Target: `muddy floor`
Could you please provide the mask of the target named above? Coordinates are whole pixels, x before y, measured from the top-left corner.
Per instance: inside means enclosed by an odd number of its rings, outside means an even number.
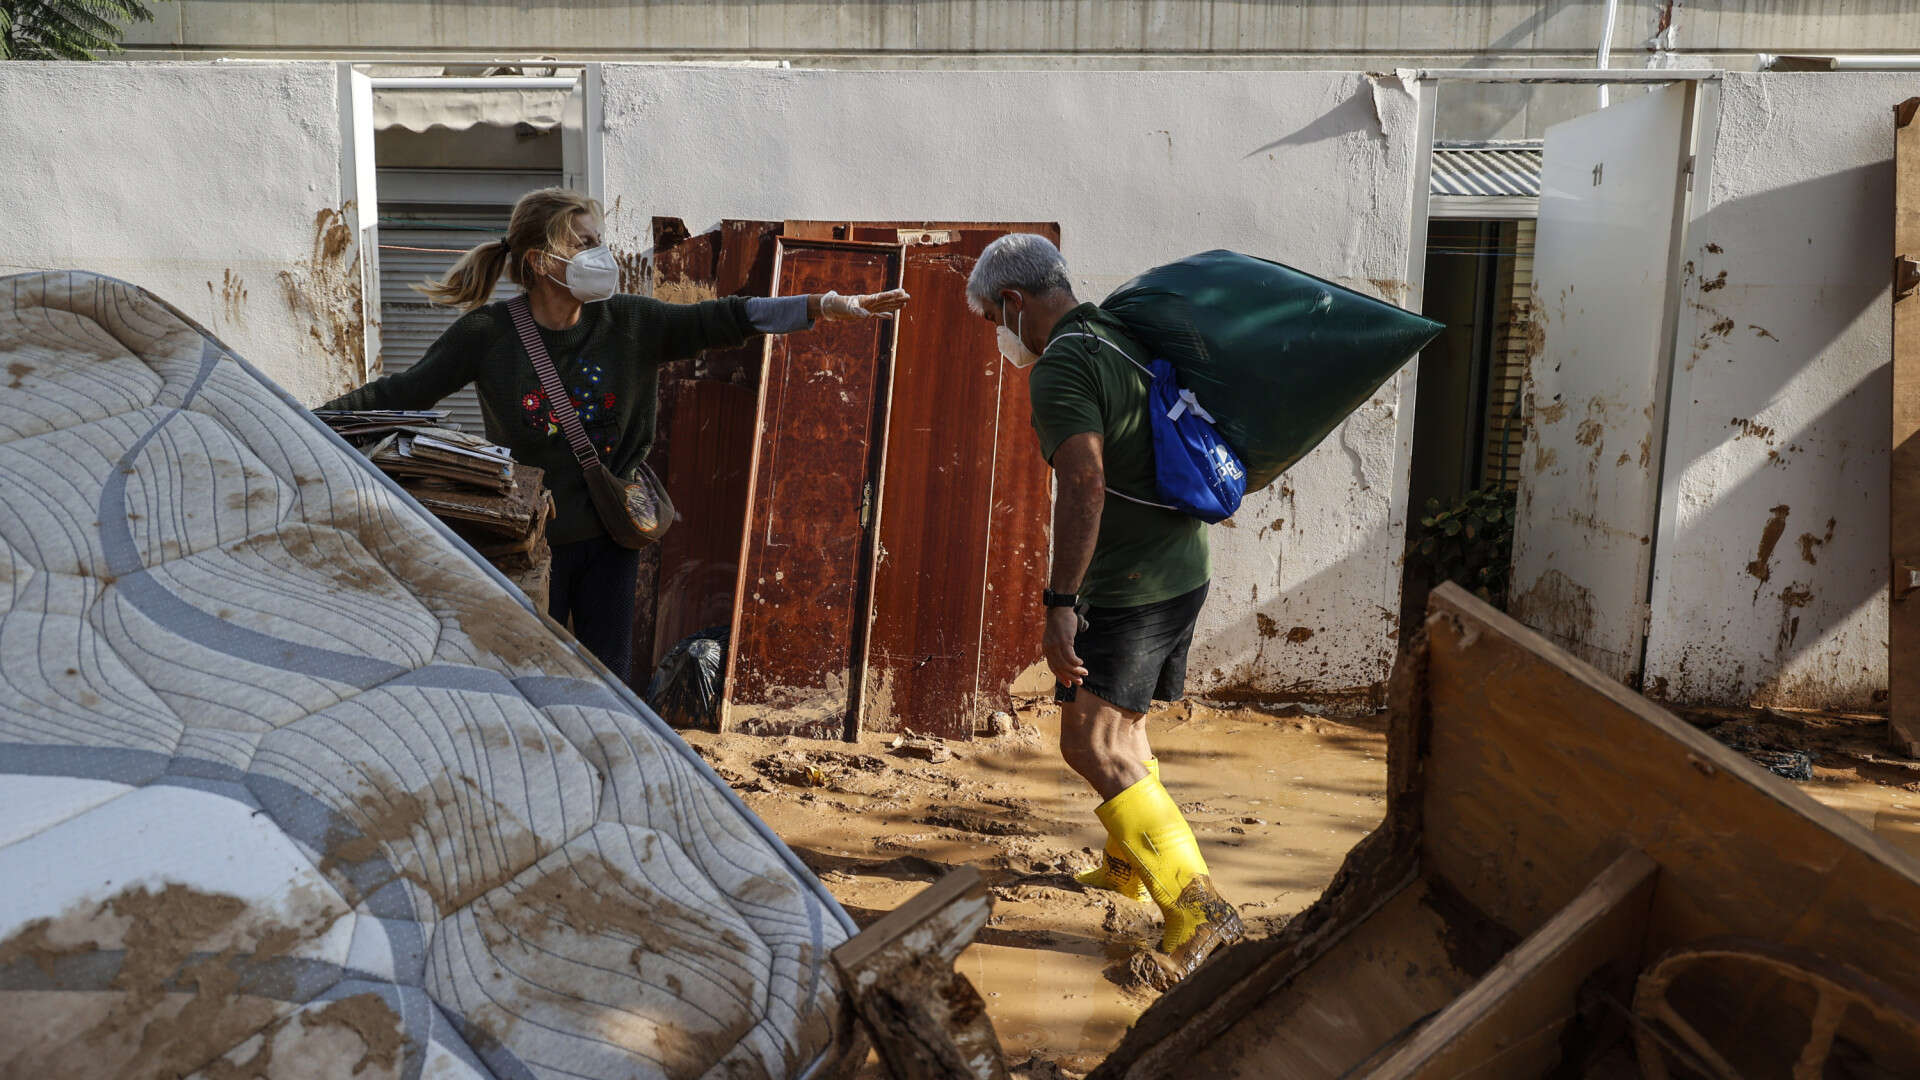
[[[888,746],[892,736],[874,736],[858,744],[790,739],[741,739],[687,732],[693,744],[819,875],[859,923],[868,924],[956,865],[971,864],[986,872],[996,898],[993,919],[957,964],[983,994],[1010,1062],[1035,1077],[1079,1076],[1103,1059],[1154,995],[1125,974],[1129,956],[1158,942],[1157,910],[1076,884],[1069,871],[1090,864],[1104,836],[1092,812],[1099,798],[1058,759],[1058,711],[1048,703],[1021,709],[1011,734],[947,746],[954,758],[935,764]],[[1239,906],[1252,934],[1270,934],[1317,897],[1350,849],[1384,815],[1385,741],[1382,722],[1329,720],[1288,710],[1182,704],[1162,709],[1149,721],[1165,784],[1189,816],[1219,888]]]
[[[1015,1075],[1038,1080],[1081,1076],[1102,1060],[1155,995],[1128,976],[1127,959],[1159,938],[1153,909],[1077,885],[1070,871],[1091,863],[1103,837],[1092,811],[1098,799],[1057,757],[1058,715],[1049,703],[1020,709],[1011,733],[944,747],[952,759],[932,762],[880,735],[855,743],[728,737],[688,731],[688,739],[821,877],[859,923],[866,925],[957,865],[981,867],[993,886],[996,913],[957,965],[983,994]],[[1384,815],[1385,719],[1339,720],[1282,708],[1185,703],[1156,712],[1150,729],[1168,787],[1190,818],[1217,881],[1256,935],[1271,933],[1317,898],[1348,851]],[[1908,853],[1920,858],[1920,764],[1887,753],[1884,718],[1714,709],[1684,713],[1686,720],[1765,764],[1800,778],[1787,781]],[[862,1076],[885,1076],[872,1061]]]

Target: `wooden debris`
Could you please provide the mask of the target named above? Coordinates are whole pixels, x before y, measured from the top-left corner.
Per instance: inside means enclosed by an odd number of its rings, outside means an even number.
[[[835,950],[831,956],[855,1011],[865,1024],[894,1080],[1004,1080],[1007,1076],[1002,1050],[978,991],[952,967],[959,954],[985,924],[993,906],[984,878],[976,868],[963,867],[940,880]]]
[[[1224,950],[1148,1010],[1090,1080],[1236,1075],[1284,1079],[1601,1076],[1632,1041],[1675,1055],[1670,1075],[1643,1052],[1644,1075],[1779,1076],[1823,1076],[1828,1053],[1863,1051],[1879,1075],[1920,1077],[1920,973],[1920,869],[1877,837],[1451,584],[1433,592],[1425,625],[1395,671],[1391,695],[1387,820],[1355,848],[1323,898],[1273,936]]]
[[[937,737],[917,735],[909,731],[894,737],[888,745],[896,753],[902,756],[918,758],[933,763],[941,763],[952,759],[953,753],[944,740]]]

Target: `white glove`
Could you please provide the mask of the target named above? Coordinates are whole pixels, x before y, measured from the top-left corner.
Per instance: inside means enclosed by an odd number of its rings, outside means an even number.
[[[905,290],[896,289],[884,293],[849,296],[830,291],[822,297],[820,306],[822,318],[829,321],[843,321],[878,317],[889,318],[905,306],[910,297]]]

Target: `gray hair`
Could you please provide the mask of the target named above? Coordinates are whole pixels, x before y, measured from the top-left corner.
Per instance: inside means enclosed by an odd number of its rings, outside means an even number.
[[[1000,292],[1005,289],[1017,289],[1035,297],[1043,296],[1058,290],[1072,291],[1066,263],[1055,245],[1044,236],[1027,233],[1012,233],[992,241],[978,257],[967,284],[967,298],[970,308],[977,314],[983,314],[989,305],[997,303]]]

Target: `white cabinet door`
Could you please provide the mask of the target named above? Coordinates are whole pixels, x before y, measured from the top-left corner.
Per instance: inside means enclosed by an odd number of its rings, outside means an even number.
[[[1693,140],[1693,87],[1678,83],[1548,129],[1535,257],[1526,431],[1514,548],[1512,614],[1618,679],[1635,682],[1642,664],[1677,298],[1673,266],[1685,217],[1687,174]]]

